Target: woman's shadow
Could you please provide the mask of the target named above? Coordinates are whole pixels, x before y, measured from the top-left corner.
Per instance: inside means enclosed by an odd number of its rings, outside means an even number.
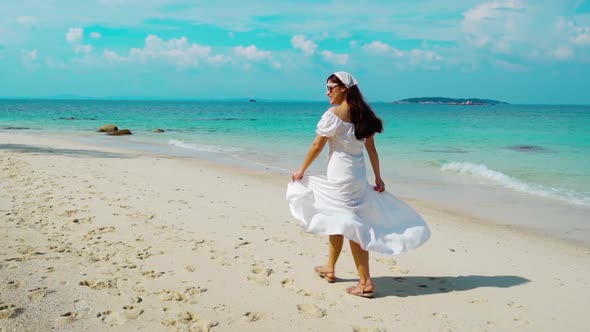
[[[428,295],[446,293],[456,291],[464,291],[482,287],[508,288],[530,282],[530,280],[519,276],[490,276],[469,275],[465,276],[445,276],[433,277],[419,276],[397,277],[376,277],[372,278],[376,290],[375,297],[382,297],[393,296],[402,297]],[[354,281],[341,279],[338,281]]]

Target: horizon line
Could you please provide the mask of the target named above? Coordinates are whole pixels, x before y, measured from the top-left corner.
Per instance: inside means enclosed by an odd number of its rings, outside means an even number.
[[[93,97],[73,96],[61,97],[57,96],[41,97],[16,97],[0,96],[0,101],[5,100],[32,100],[61,101],[170,101],[168,102],[179,101],[208,102],[228,102],[233,101],[256,102],[299,102],[303,103],[310,102],[324,102],[324,100],[314,100],[310,99],[306,100],[281,99],[253,98],[240,97],[234,98],[213,98],[209,99],[201,98],[176,98],[154,97]],[[463,97],[459,98],[455,97],[410,97],[402,99],[387,101],[383,100],[369,101],[367,103],[395,103],[405,99],[420,98],[439,98],[462,99],[482,99],[495,100],[490,98],[468,97]],[[575,104],[553,103],[516,103],[501,101],[509,105],[531,105],[564,106],[590,106],[590,104]],[[409,103],[405,105],[412,104],[413,103]]]

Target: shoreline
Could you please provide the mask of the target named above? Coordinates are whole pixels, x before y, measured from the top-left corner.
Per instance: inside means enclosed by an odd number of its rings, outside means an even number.
[[[502,188],[489,189],[483,188],[471,188],[465,192],[466,187],[456,184],[451,184],[447,180],[436,183],[429,178],[419,179],[413,175],[405,179],[400,179],[383,176],[389,188],[393,188],[394,195],[421,206],[425,206],[454,215],[459,215],[470,222],[474,222],[512,229],[516,229],[535,235],[579,246],[590,248],[590,229],[584,217],[585,213],[590,213],[590,208],[583,206],[575,206],[549,198],[539,197],[528,197],[518,192],[507,192]],[[0,136],[11,137],[11,135],[43,139],[47,138],[74,144],[86,145],[97,150],[119,151],[136,155],[175,159],[186,159],[209,163],[214,167],[229,167],[230,171],[249,170],[264,172],[267,176],[281,176],[287,179],[290,171],[283,167],[253,160],[237,158],[220,152],[188,151],[174,147],[172,152],[163,152],[162,148],[167,145],[155,146],[151,141],[123,142],[117,137],[110,142],[104,141],[91,141],[92,135],[72,136],[62,132],[49,133],[42,131],[34,134],[26,132],[13,133],[9,132],[0,132]],[[322,161],[323,153],[310,168],[309,174],[323,174],[325,166]],[[561,224],[554,223],[553,215],[566,215],[572,229],[563,229]],[[447,195],[448,190],[454,190],[454,201],[441,199]],[[487,199],[493,198],[494,206],[487,201],[476,199],[479,193]],[[517,220],[536,220],[538,217],[537,224],[521,223]],[[480,205],[478,209],[466,209],[465,204]],[[369,178],[373,175],[368,164],[367,171]],[[514,206],[514,202],[519,202],[519,206]]]
[[[125,331],[130,330],[155,330],[250,331],[269,330],[300,331],[364,329],[372,332],[393,327],[406,331],[440,330],[469,331],[477,330],[536,331],[542,329],[584,330],[587,326],[583,310],[590,299],[590,287],[584,277],[590,274],[590,252],[587,248],[496,225],[490,225],[407,199],[426,219],[434,235],[423,247],[401,256],[371,255],[371,268],[378,295],[373,301],[351,296],[343,290],[358,281],[349,249],[345,246],[337,269],[338,282],[330,285],[312,273],[313,266],[323,263],[327,252],[326,238],[301,231],[289,212],[284,196],[287,177],[188,158],[171,158],[119,149],[99,148],[74,142],[1,134],[4,143],[18,145],[16,149],[0,149],[0,167],[5,175],[0,183],[0,240],[5,244],[0,250],[0,326],[8,330],[77,329]]]

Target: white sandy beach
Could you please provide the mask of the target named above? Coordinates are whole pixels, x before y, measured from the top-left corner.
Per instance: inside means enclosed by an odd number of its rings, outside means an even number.
[[[424,216],[432,230],[432,238],[423,247],[402,256],[371,255],[371,271],[377,290],[376,299],[366,299],[349,295],[343,289],[357,282],[356,272],[347,244],[339,262],[336,283],[328,284],[313,273],[313,267],[324,263],[327,255],[327,237],[303,233],[291,215],[284,197],[288,177],[189,159],[165,157],[87,145],[40,136],[0,133],[0,331],[104,331],[548,331],[590,331],[588,308],[590,301],[590,248],[537,235],[521,229],[485,222],[423,202],[407,201]]]

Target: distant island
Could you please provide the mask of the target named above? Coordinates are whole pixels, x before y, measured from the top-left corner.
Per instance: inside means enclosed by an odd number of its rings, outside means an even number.
[[[489,105],[508,104],[508,103],[500,101],[488,99],[468,98],[457,98],[435,97],[420,97],[416,98],[408,98],[393,102],[399,104],[433,104],[456,105]]]

